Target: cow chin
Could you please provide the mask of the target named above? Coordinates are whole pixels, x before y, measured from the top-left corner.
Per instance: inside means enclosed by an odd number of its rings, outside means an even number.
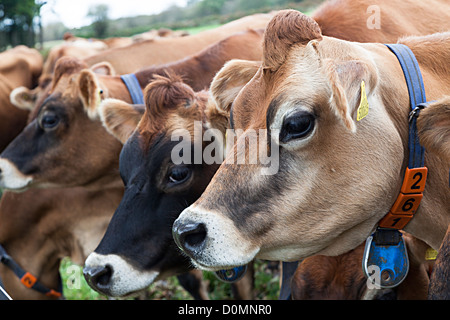
[[[104,255],[93,252],[88,257],[85,262],[84,273],[86,280],[93,289],[101,293],[114,297],[121,297],[129,295],[147,288],[151,284],[152,284],[159,275],[159,271],[142,271],[137,269],[121,257],[118,255],[112,254]],[[101,270],[105,268],[109,268],[108,278],[103,277],[103,279],[96,278],[94,270]]]
[[[200,269],[210,271],[216,271],[244,265],[252,261],[259,252],[259,247],[242,237],[232,221],[216,213],[197,209],[192,207],[183,211],[173,226],[173,232],[174,240],[183,252],[192,259],[193,264]],[[189,226],[201,225],[205,232],[202,241],[197,240],[203,236],[193,233]]]
[[[19,192],[24,191],[28,188],[33,181],[33,179],[31,176],[27,176],[23,174],[19,171],[15,165],[8,160],[4,159],[0,159],[0,188],[6,189],[11,191],[15,191]]]

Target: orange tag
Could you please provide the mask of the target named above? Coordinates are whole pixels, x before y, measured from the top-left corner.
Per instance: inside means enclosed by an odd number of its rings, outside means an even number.
[[[26,272],[20,280],[26,287],[30,288],[36,283],[37,279],[33,275],[28,272]]]
[[[420,204],[420,202],[423,196],[423,194],[404,194],[400,193],[397,199],[393,205],[390,211],[394,214],[401,215],[407,214],[408,215],[415,214]]]
[[[390,212],[378,223],[379,227],[386,228],[397,229],[399,230],[404,228],[409,222],[412,219],[413,215],[394,215],[394,214]]]
[[[47,294],[46,292],[46,296],[57,298],[61,297],[62,296],[60,292],[54,291],[56,290],[51,289]]]
[[[401,189],[401,192],[405,194],[416,193],[421,193],[424,191],[426,182],[427,175],[427,171],[428,171],[427,167],[423,167],[419,168],[406,168],[405,175]]]

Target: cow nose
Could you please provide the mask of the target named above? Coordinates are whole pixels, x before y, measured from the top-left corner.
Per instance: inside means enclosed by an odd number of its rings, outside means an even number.
[[[177,244],[186,254],[191,255],[197,253],[202,250],[204,246],[207,233],[207,229],[203,223],[180,223],[179,221],[175,221],[172,231],[174,239]]]
[[[113,271],[112,267],[109,265],[104,266],[94,266],[90,267],[88,266],[83,268],[83,274],[88,284],[94,289],[99,292],[107,294],[109,290],[110,285],[110,281],[112,277]]]

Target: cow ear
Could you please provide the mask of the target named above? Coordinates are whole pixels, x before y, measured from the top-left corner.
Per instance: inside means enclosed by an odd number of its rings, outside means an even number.
[[[25,87],[19,87],[15,89],[10,93],[10,100],[13,105],[20,109],[30,111],[34,108],[35,104],[38,94],[41,89],[42,88],[38,87],[32,90]]]
[[[259,69],[261,64],[261,62],[234,59],[226,63],[216,75],[211,83],[210,90],[211,96],[216,105],[219,110],[224,112],[229,113],[232,103],[240,91],[254,76]]]
[[[80,72],[78,79],[79,96],[83,104],[85,110],[90,119],[94,120],[98,118],[98,111],[97,109],[101,101],[100,88],[97,79],[95,75],[90,69],[85,69]]]
[[[168,112],[166,110],[190,107],[195,99],[195,93],[191,87],[184,83],[181,77],[173,73],[167,72],[166,76],[154,75],[154,79],[147,85],[144,91],[144,97],[145,103],[150,112],[149,113],[150,117],[155,118],[160,115],[164,115]]]
[[[131,105],[123,101],[115,99],[105,99],[100,105],[98,110],[102,123],[106,130],[124,144],[132,134],[136,128],[144,113],[145,109],[145,105]]]
[[[343,121],[343,123],[350,131],[355,132],[356,128],[355,120],[357,119],[357,110],[360,105],[362,95],[368,98],[373,91],[377,84],[377,73],[376,68],[363,61],[353,60],[337,63],[329,59],[325,59],[323,63],[331,91],[332,95],[330,99],[330,105],[335,114]],[[362,84],[364,80],[364,89]]]
[[[108,62],[104,61],[93,65],[90,69],[95,73],[101,75],[112,76],[116,75],[116,73],[114,67]]]
[[[263,62],[264,68],[275,72],[285,60],[292,46],[295,44],[307,45],[311,40],[321,40],[322,36],[321,29],[315,20],[296,10],[280,10],[267,25],[264,36],[263,49]]]
[[[417,121],[418,135],[421,143],[425,148],[426,150],[437,154],[450,161],[450,95],[444,98],[430,104],[428,107],[421,111]]]

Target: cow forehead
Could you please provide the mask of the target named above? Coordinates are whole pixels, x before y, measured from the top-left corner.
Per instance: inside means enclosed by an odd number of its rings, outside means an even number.
[[[324,76],[321,72],[320,66],[317,59],[311,59],[304,56],[300,57],[298,52],[290,55],[283,66],[275,72],[267,70],[260,69],[253,79],[244,87],[236,98],[233,104],[233,116],[236,128],[246,129],[250,127],[255,128],[267,128],[274,119],[276,114],[288,105],[303,104],[311,106],[314,105],[316,100],[322,100],[323,91],[327,89]]]

